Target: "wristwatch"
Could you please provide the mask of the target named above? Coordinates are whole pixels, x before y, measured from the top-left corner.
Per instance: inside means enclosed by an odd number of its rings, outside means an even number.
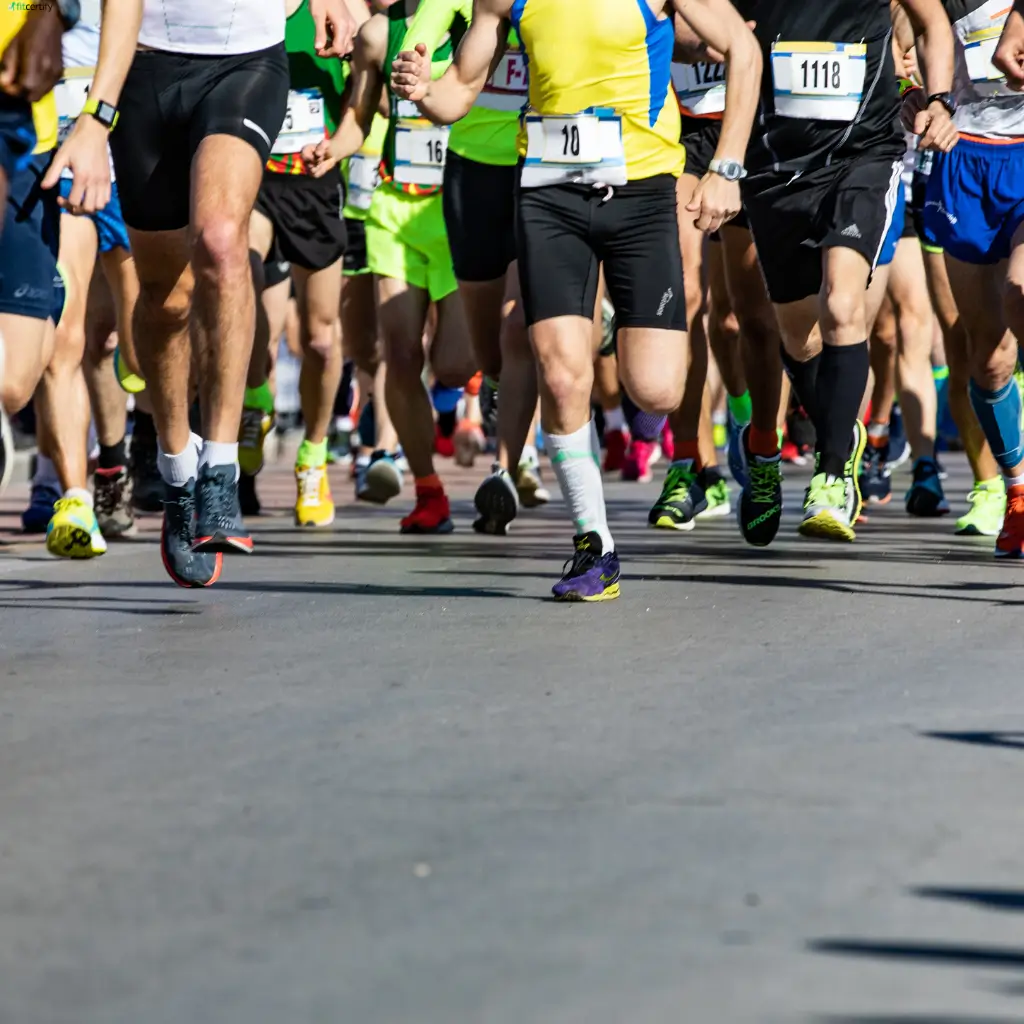
[[[724,178],[728,181],[738,181],[744,179],[747,175],[747,171],[739,161],[728,159],[722,160],[716,159],[712,159],[708,166],[709,171],[718,175]]]
[[[82,113],[91,115],[109,130],[113,129],[116,125],[119,117],[119,113],[116,107],[104,101],[89,96],[82,109]]]
[[[59,14],[64,26],[65,31],[70,31],[78,24],[81,15],[80,4],[80,0],[56,0]]]
[[[951,92],[942,92],[929,95],[927,98],[927,106],[936,101],[944,106],[951,117],[955,115],[957,110],[957,103],[955,98]]]

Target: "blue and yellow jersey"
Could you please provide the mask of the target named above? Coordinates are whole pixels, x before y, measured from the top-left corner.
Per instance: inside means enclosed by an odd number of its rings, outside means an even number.
[[[613,108],[621,118],[628,180],[642,179],[661,174],[681,175],[686,155],[680,143],[681,127],[679,110],[671,85],[671,65],[674,41],[673,19],[655,17],[645,0],[515,0],[511,17],[528,59],[530,109],[541,115],[569,115],[595,108]],[[526,153],[526,131],[520,133],[520,154]]]
[[[58,140],[58,116],[54,94],[51,92],[33,106],[33,117],[37,139],[37,144],[34,152],[43,153],[55,148]],[[25,21],[29,4],[25,3],[12,2],[5,6],[0,4],[0,55],[4,51],[20,30]]]

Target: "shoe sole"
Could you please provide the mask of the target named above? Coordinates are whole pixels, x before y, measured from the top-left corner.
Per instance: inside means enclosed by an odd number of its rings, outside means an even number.
[[[493,478],[484,481],[477,490],[474,500],[474,504],[480,516],[479,522],[483,522],[484,528],[476,531],[493,535],[506,535],[510,524],[514,521],[518,513],[515,497],[501,481]],[[474,530],[478,527],[474,522]]]
[[[928,494],[925,500],[908,499],[906,503],[906,512],[911,516],[918,518],[940,518],[950,513],[951,509],[944,499],[939,503],[934,501],[934,495]]]
[[[210,536],[197,537],[193,544],[192,549],[193,553],[240,554],[251,554],[254,548],[252,537],[230,537],[221,533]]]
[[[830,511],[822,511],[811,517],[802,521],[798,529],[799,534],[805,537],[846,542],[853,542],[856,537],[855,531],[849,526],[839,521]]]
[[[690,532],[695,529],[696,522],[692,519],[686,522],[677,522],[669,515],[661,515],[653,522],[649,520],[648,524],[651,528],[672,530],[678,532]]]
[[[516,487],[520,505],[526,508],[534,508],[542,506],[550,502],[550,495],[542,485],[536,486]]]
[[[620,585],[616,583],[604,590],[601,594],[585,596],[575,592],[559,595],[553,595],[555,601],[566,603],[593,603],[607,601],[617,599],[620,595]]]
[[[956,536],[987,537],[998,537],[1000,531],[984,531],[972,524],[961,528],[957,528],[954,532]]]
[[[215,562],[215,571],[209,580],[204,582],[198,581],[188,581],[176,574],[169,564],[161,539],[161,559],[166,572],[177,586],[184,589],[203,589],[214,585],[221,575],[223,564],[223,555],[218,553]]]
[[[296,514],[294,518],[294,522],[295,526],[304,529],[321,529],[331,526],[335,520],[335,513],[333,510],[328,519],[321,521],[303,520]]]
[[[730,502],[724,502],[714,506],[710,506],[696,514],[694,518],[701,519],[711,519],[727,517],[731,515],[733,510]]]
[[[358,500],[380,505],[384,505],[390,500],[401,493],[401,480],[396,469],[392,467],[380,468],[372,464],[367,470],[363,486],[357,494]]]
[[[67,525],[56,527],[47,534],[47,551],[56,557],[77,560],[87,560],[103,554],[106,549],[98,551],[93,549],[91,533],[86,529],[81,527]]]
[[[106,524],[102,521],[99,522],[100,531],[105,540],[117,542],[118,540],[131,538],[136,536],[138,532],[138,526],[134,522],[129,526],[122,528],[114,524]]]
[[[417,525],[405,526],[400,526],[400,533],[404,535],[443,535],[452,533],[454,530],[454,525],[451,518],[433,528],[425,528]]]
[[[867,444],[867,431],[863,423],[858,419],[855,425],[857,437],[857,444],[851,455],[851,464],[853,468],[851,479],[853,484],[855,497],[855,505],[849,518],[851,523],[855,523],[859,517],[864,507],[864,498],[860,486],[858,470],[861,464]]]
[[[892,498],[892,494],[891,493],[883,497],[879,497],[871,495],[866,496],[863,500],[862,505],[882,506],[891,502]]]

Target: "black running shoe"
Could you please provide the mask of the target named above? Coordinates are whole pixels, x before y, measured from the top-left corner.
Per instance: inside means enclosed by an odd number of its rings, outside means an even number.
[[[222,466],[207,466],[200,467],[196,493],[196,527],[193,551],[250,554],[253,548],[252,538],[244,524],[240,507],[236,467],[232,465]]]
[[[876,446],[869,442],[862,458],[859,477],[859,484],[864,502],[868,504],[887,504],[891,498],[891,473],[888,467],[888,445]]]
[[[161,553],[164,567],[174,582],[180,587],[195,588],[211,586],[219,577],[222,566],[222,554],[193,552],[195,533],[195,480],[190,480],[183,488],[164,483],[163,511],[164,517],[161,535]]]
[[[692,460],[670,464],[661,494],[649,513],[648,522],[651,527],[690,532],[695,526],[695,518],[708,508],[708,500],[699,474],[694,468]]]
[[[499,463],[495,462],[490,473],[481,484],[475,495],[475,506],[480,515],[473,525],[473,529],[479,533],[502,536],[507,535],[511,523],[517,516],[519,505],[518,493],[511,476]]]
[[[164,483],[160,476],[157,464],[157,445],[155,439],[133,435],[129,451],[128,466],[131,482],[132,507],[141,512],[159,512],[163,509]]]
[[[783,505],[781,461],[781,454],[770,457],[755,455],[749,451],[749,426],[744,428],[741,439],[742,458],[746,463],[748,483],[742,492],[738,506],[738,517],[741,534],[750,545],[762,547],[767,546],[774,540],[780,525]]]
[[[239,502],[242,515],[246,517],[257,517],[261,515],[261,503],[256,490],[256,477],[242,474],[239,480]]]
[[[907,513],[919,517],[939,517],[950,513],[950,505],[944,495],[937,460],[930,458],[920,458],[915,463],[913,469],[913,482],[905,497]]]

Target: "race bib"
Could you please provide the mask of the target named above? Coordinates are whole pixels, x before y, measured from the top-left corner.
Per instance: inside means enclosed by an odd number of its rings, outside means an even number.
[[[596,108],[573,115],[527,115],[528,148],[521,179],[522,186],[528,188],[569,182],[600,183],[617,186],[626,184],[627,178],[621,119],[611,108]]]
[[[969,13],[954,22],[954,31],[962,46],[967,73],[975,93],[982,96],[1005,95],[1011,94],[1004,77],[993,65],[992,60],[998,45],[1010,7],[1009,3],[1004,3],[1000,0],[987,0]]]
[[[420,117],[415,104],[401,100],[398,105],[398,118],[395,135],[395,163],[394,178],[396,182],[430,187],[442,184],[450,129],[446,126],[435,125]]]
[[[380,159],[378,155],[367,154],[360,152],[350,158],[348,169],[348,205],[358,210],[368,210],[374,193],[381,180],[379,170]]]
[[[315,145],[324,140],[327,136],[324,109],[324,100],[319,89],[289,90],[287,110],[282,128],[272,149],[273,155],[285,155],[299,153],[306,145]]]
[[[95,67],[66,69],[64,78],[54,88],[54,94],[58,117],[58,141],[62,144],[82,111],[92,84]]]
[[[505,54],[481,93],[475,105],[482,108],[508,112],[518,112],[523,108],[527,100],[528,90],[528,79],[526,59],[521,50],[509,50]]]
[[[694,116],[705,116],[724,112],[726,91],[725,76],[725,65],[720,63],[701,62],[693,64],[676,63],[672,64],[672,79],[681,107]]]
[[[857,116],[863,96],[866,70],[866,44],[802,42],[780,42],[773,44],[771,56],[775,109],[777,115],[793,118],[850,122]]]

